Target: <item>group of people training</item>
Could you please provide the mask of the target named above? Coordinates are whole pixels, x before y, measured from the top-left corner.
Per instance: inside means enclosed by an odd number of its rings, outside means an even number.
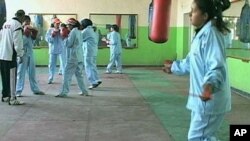
[[[78,85],[81,91],[78,95],[87,96],[88,92],[85,86],[83,76],[84,69],[85,71],[87,79],[90,84],[89,89],[97,88],[103,81],[99,78],[96,62],[97,52],[98,51],[96,35],[93,28],[93,22],[89,19],[82,19],[80,22],[73,18],[69,18],[66,22],[66,24],[62,23],[59,18],[53,18],[52,27],[48,29],[45,38],[48,43],[49,49],[49,77],[48,84],[53,84],[54,75],[56,70],[57,57],[60,57],[61,62],[61,67],[63,78],[62,86],[59,94],[55,97],[66,97],[69,92],[69,87],[73,76],[75,73]],[[38,33],[38,30],[30,25],[31,21],[30,17],[26,15],[24,10],[18,10],[15,15],[15,17],[5,22],[1,30],[0,55],[0,64],[2,80],[2,102],[7,102],[11,105],[21,105],[25,103],[17,99],[17,97],[21,97],[24,86],[26,72],[28,72],[31,91],[36,95],[42,95],[46,94],[39,88],[36,78],[35,66],[33,52],[34,41]],[[110,38],[106,38],[106,43],[110,45],[110,61],[107,70],[110,74],[113,66],[116,65],[118,73],[121,73],[121,43],[119,31],[119,27],[116,25],[112,25]]]
[[[191,7],[190,18],[192,25],[196,28],[194,37],[192,41],[190,50],[185,59],[175,61],[167,66],[167,71],[177,75],[190,74],[190,86],[188,100],[186,107],[191,111],[191,119],[188,134],[188,141],[217,141],[216,135],[217,134],[225,116],[225,113],[231,110],[231,94],[228,76],[228,72],[226,60],[225,49],[229,45],[226,38],[230,31],[227,26],[222,17],[222,12],[229,8],[230,4],[229,0],[193,0]],[[57,97],[63,97],[67,96],[72,75],[75,74],[81,91],[80,95],[87,95],[88,93],[84,85],[82,75],[82,69],[84,65],[88,80],[93,88],[97,87],[101,82],[98,76],[96,66],[97,45],[95,39],[91,21],[87,18],[79,22],[72,18],[67,21],[67,26],[69,30],[69,34],[61,35],[59,27],[60,19],[54,19],[54,27],[47,32],[46,36],[46,40],[51,44],[50,48],[49,77],[49,84],[53,83],[53,78],[55,71],[56,58],[65,48],[66,56],[63,77],[63,84],[60,93]],[[11,104],[22,104],[16,98],[16,92],[21,92],[23,87],[23,82],[15,90],[15,73],[17,65],[16,58],[23,58],[24,51],[28,52],[28,49],[23,50],[24,40],[29,37],[23,37],[21,23],[26,15],[22,9],[16,12],[16,17],[8,21],[3,25],[0,48],[0,65],[3,85],[2,96],[2,102],[8,101]],[[107,68],[107,73],[111,73],[111,67],[115,62],[117,66],[117,72],[121,73],[121,48],[115,45],[120,45],[120,37],[117,26],[113,25],[110,33],[105,40],[110,47],[111,52],[110,57],[110,63]],[[31,90],[36,94],[43,94],[35,84]],[[29,72],[30,76],[34,76],[34,72]],[[18,59],[24,63],[26,59]],[[64,45],[64,47],[59,48],[59,44]],[[23,71],[20,68],[18,75]],[[27,35],[33,36],[33,32]],[[27,36],[25,30],[23,35]],[[34,82],[36,85],[35,77]]]

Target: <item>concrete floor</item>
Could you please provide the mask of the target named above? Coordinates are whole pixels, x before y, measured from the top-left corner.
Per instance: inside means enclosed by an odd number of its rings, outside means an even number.
[[[55,98],[54,96],[58,94],[61,86],[62,76],[56,74],[55,83],[51,85],[47,84],[48,72],[47,68],[37,68],[37,74],[39,85],[46,95],[42,96],[33,95],[30,89],[29,84],[27,79],[21,100],[25,101],[27,105],[19,106],[10,106],[6,103],[0,102],[0,141],[185,141],[186,139],[189,121],[189,112],[185,109],[188,87],[188,78],[171,75],[163,73],[160,68],[124,68],[124,74],[104,74],[104,69],[99,70],[103,83],[97,88],[88,92],[92,95],[87,97],[78,95],[79,90],[74,77],[69,97],[65,98]],[[218,136],[225,139],[228,139],[229,124],[250,124],[250,100],[239,95],[233,94],[233,101],[232,111],[227,116],[223,127],[223,131]]]

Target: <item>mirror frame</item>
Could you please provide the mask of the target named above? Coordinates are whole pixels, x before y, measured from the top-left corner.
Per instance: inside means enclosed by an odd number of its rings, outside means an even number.
[[[96,26],[99,33],[99,39],[98,48],[107,48],[107,47],[106,43],[101,40],[104,36],[105,38],[108,32],[110,32],[108,30],[112,24],[116,24],[121,27],[119,32],[121,36],[122,43],[122,47],[125,48],[129,49],[138,48],[138,14],[115,14],[95,13],[89,13],[89,19],[91,19],[93,23],[94,26]],[[129,20],[123,20],[127,18]]]
[[[230,0],[231,3],[239,1],[242,1],[240,0]]]

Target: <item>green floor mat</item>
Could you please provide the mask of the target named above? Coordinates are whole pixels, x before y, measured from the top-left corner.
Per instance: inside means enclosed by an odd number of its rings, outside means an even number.
[[[187,82],[188,84],[188,77],[182,76],[175,76],[164,73],[160,70],[146,70],[130,69],[127,74],[139,92],[143,97],[160,120],[166,130],[172,137],[174,141],[187,141],[187,135],[189,126],[190,118],[190,113],[185,107],[187,99],[188,87]],[[229,126],[225,121],[220,129],[220,131],[218,134],[218,138],[222,141],[229,141]]]

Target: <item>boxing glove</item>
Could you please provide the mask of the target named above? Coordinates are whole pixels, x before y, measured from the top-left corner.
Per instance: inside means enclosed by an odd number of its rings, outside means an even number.
[[[23,34],[27,37],[29,37],[31,34],[31,30],[28,26],[24,26],[24,30]]]
[[[54,29],[52,32],[52,37],[54,37],[60,32],[59,29]]]
[[[31,28],[31,37],[34,41],[36,39],[38,32],[38,30],[33,28],[32,30]]]
[[[213,88],[211,84],[205,84],[203,88],[204,89],[202,95],[200,97],[202,101],[207,101],[211,99],[212,99],[212,94]]]

